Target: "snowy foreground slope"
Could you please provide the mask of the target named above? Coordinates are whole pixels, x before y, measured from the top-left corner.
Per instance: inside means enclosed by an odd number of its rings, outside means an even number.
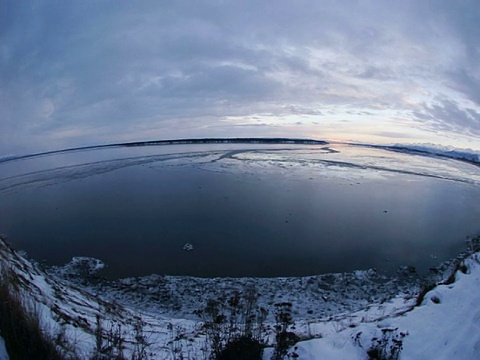
[[[387,348],[396,345],[393,340],[402,341],[399,359],[446,359],[480,359],[480,257],[476,253],[465,259],[466,273],[459,271],[455,272],[455,281],[447,285],[439,285],[427,293],[421,305],[416,307],[402,315],[398,315],[386,313],[384,319],[380,318],[373,321],[368,321],[368,311],[362,311],[351,315],[362,321],[352,320],[352,325],[338,331],[332,326],[327,323],[316,324],[317,329],[322,333],[323,338],[304,341],[298,343],[294,352],[302,359],[366,359],[365,350],[375,347],[374,338],[379,343],[386,344]]]
[[[288,351],[288,358],[313,359],[369,359],[369,354],[399,354],[399,359],[479,359],[480,352],[480,255],[476,252],[450,264],[444,269],[458,268],[452,277],[448,272],[438,278],[439,283],[425,295],[420,305],[416,305],[417,297],[395,282],[396,287],[390,282],[369,272],[357,272],[353,274],[333,274],[317,277],[282,279],[271,282],[265,280],[256,284],[264,294],[259,299],[259,305],[267,307],[278,301],[292,301],[297,308],[294,315],[295,325],[290,328],[301,340]],[[123,338],[122,353],[127,359],[140,355],[145,359],[209,359],[209,343],[202,319],[193,314],[195,307],[202,308],[207,299],[194,293],[201,288],[186,292],[172,303],[176,310],[160,306],[155,307],[138,300],[150,293],[155,295],[158,303],[163,300],[157,293],[159,278],[127,279],[113,285],[97,284],[77,285],[50,272],[46,272],[14,251],[7,243],[0,239],[0,266],[14,275],[25,305],[38,314],[42,328],[53,337],[63,336],[63,347],[75,352],[76,357],[83,359],[91,358],[101,336],[103,342],[111,341],[111,336],[117,334]],[[182,280],[191,286],[207,286],[225,291],[242,284],[242,280],[215,279],[161,278],[173,293],[182,290]],[[273,319],[268,316],[261,332],[267,346],[263,359],[269,359],[273,351],[274,340]],[[360,287],[374,287],[377,283],[386,296],[375,295],[369,292],[370,302]],[[338,294],[342,282],[349,293]],[[276,293],[273,285],[280,287],[287,286]],[[177,303],[183,300],[187,306],[179,307]],[[316,299],[311,287],[318,288]],[[327,307],[331,310],[321,312],[316,310]],[[298,305],[303,293],[307,298]],[[351,299],[341,301],[341,294]],[[388,293],[397,288],[398,294]]]

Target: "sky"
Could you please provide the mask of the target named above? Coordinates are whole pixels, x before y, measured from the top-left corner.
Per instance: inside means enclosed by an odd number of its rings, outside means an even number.
[[[108,143],[162,139],[216,137],[293,137],[386,144],[432,144],[480,150],[480,4],[477,0],[424,0],[260,1],[256,0],[154,1],[94,1],[0,0],[0,156]]]

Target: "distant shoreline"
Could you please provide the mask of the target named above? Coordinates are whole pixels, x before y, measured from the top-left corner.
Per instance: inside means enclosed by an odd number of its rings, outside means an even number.
[[[87,150],[103,149],[121,147],[138,147],[149,146],[201,144],[264,144],[271,145],[280,144],[303,145],[323,145],[336,144],[363,147],[423,156],[431,156],[461,161],[476,166],[480,167],[480,155],[454,150],[450,151],[440,150],[434,148],[430,148],[406,145],[385,145],[343,142],[331,142],[323,140],[308,139],[302,138],[286,138],[282,137],[268,138],[239,137],[235,138],[196,138],[155,140],[128,142],[86,146],[47,151],[23,155],[14,155],[0,158],[0,164],[13,161],[58,154]]]
[[[0,163],[37,157],[72,152],[86,150],[90,150],[110,148],[121,147],[135,147],[148,146],[171,145],[194,144],[283,144],[306,145],[328,145],[329,142],[321,140],[289,138],[188,138],[186,139],[156,140],[105,144],[103,145],[95,145],[55,150],[24,155],[5,157],[7,158],[0,159]]]

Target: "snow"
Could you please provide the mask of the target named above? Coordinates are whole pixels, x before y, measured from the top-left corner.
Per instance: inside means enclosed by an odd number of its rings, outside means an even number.
[[[403,148],[412,150],[416,151],[425,152],[431,154],[445,156],[453,158],[462,160],[466,160],[480,163],[480,151],[476,150],[468,149],[461,149],[452,147],[436,145],[437,144],[425,144],[407,145],[397,144],[393,146],[396,148]]]
[[[421,305],[416,307],[400,316],[387,316],[381,320],[372,322],[364,321],[359,324],[337,332],[335,328],[322,327],[322,338],[305,341],[296,344],[296,349],[289,350],[298,354],[300,359],[310,360],[323,359],[363,359],[368,358],[366,353],[373,337],[381,337],[380,329],[388,329],[394,331],[398,334],[403,333],[403,348],[400,353],[400,359],[405,360],[431,359],[442,360],[456,359],[471,360],[480,358],[480,311],[478,307],[480,300],[480,256],[476,253],[465,260],[465,264],[468,269],[467,274],[457,271],[454,283],[447,285],[439,285],[426,295]],[[268,355],[263,358],[268,360]]]
[[[349,274],[329,274],[315,277],[267,279],[258,280],[257,285],[264,294],[262,305],[268,306],[267,298],[272,302],[291,300],[296,308],[294,316],[295,324],[290,329],[302,340],[288,350],[289,354],[306,360],[327,359],[366,359],[368,351],[379,341],[390,346],[396,341],[403,343],[399,359],[478,359],[480,351],[480,257],[477,252],[445,265],[444,270],[461,263],[465,273],[457,271],[452,282],[439,279],[438,285],[428,292],[419,306],[415,306],[416,298],[402,286],[393,286],[390,280],[381,278],[372,271],[359,271]],[[181,353],[187,358],[205,358],[206,337],[202,320],[192,314],[192,309],[204,307],[205,291],[211,294],[227,294],[238,286],[252,283],[256,279],[203,279],[155,276],[125,279],[109,289],[95,285],[81,286],[58,276],[44,271],[20,255],[1,240],[0,245],[0,266],[7,266],[14,271],[20,282],[25,304],[39,314],[41,327],[53,336],[63,333],[66,342],[75,348],[77,356],[88,359],[95,349],[95,333],[97,315],[102,317],[102,326],[105,330],[119,328],[126,339],[124,353],[127,357],[135,352],[135,325],[142,324],[143,337],[148,340],[148,353],[152,359],[172,358]],[[190,305],[176,310],[146,305],[154,299],[147,297],[144,303],[137,301],[148,293],[156,294],[154,283],[166,278],[169,288],[175,293],[184,287],[192,290],[182,294],[180,300]],[[266,324],[264,337],[269,348],[265,349],[264,359],[269,359],[273,350],[274,338],[273,321],[270,317]],[[362,299],[362,286],[367,294],[375,284],[383,289],[378,296],[371,296],[368,302]],[[313,293],[308,286],[323,290]],[[329,293],[321,288],[329,283]],[[0,343],[0,360],[4,354]],[[330,307],[329,311],[319,311],[326,306]],[[88,264],[98,265],[96,261],[87,261]],[[396,295],[388,294],[394,290],[398,291]],[[314,313],[309,312],[315,304]],[[330,302],[323,301],[330,296]],[[348,290],[340,291],[342,286]]]
[[[405,340],[404,359],[415,359],[428,358],[443,359],[478,359],[480,355],[480,310],[478,306],[480,302],[480,257],[476,255],[466,260],[466,264],[469,270],[466,274],[457,271],[455,282],[449,285],[439,285],[427,295],[422,305],[407,315],[398,319],[398,326],[409,330],[409,335]]]
[[[63,278],[86,277],[92,277],[96,275],[99,271],[105,268],[105,264],[101,260],[91,257],[79,257],[73,257],[71,261],[67,264],[60,267],[54,267],[55,271]]]
[[[411,306],[415,301],[415,294],[420,288],[418,274],[402,268],[392,278],[374,270],[301,277],[279,278],[205,278],[151,275],[145,277],[121,279],[116,281],[104,281],[91,283],[86,287],[91,293],[98,294],[106,301],[112,302],[169,317],[180,317],[193,320],[199,319],[195,312],[205,307],[207,299],[229,298],[236,292],[241,293],[252,287],[259,293],[257,305],[271,310],[268,318],[273,322],[273,304],[281,302],[291,302],[293,306],[292,313],[296,320],[311,321],[313,317],[326,318],[343,313],[350,313],[365,308],[369,304],[389,301],[401,293],[405,302]],[[60,269],[54,269],[53,274],[64,274]],[[82,285],[82,280],[76,282]]]

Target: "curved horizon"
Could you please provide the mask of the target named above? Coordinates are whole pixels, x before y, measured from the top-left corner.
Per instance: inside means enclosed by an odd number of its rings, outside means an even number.
[[[403,144],[396,144],[388,145],[350,142],[332,141],[304,138],[274,137],[208,137],[204,138],[189,138],[167,139],[151,140],[127,142],[119,142],[73,147],[21,155],[11,155],[0,158],[0,163],[58,154],[78,151],[102,149],[120,147],[162,146],[173,145],[206,144],[228,143],[235,144],[280,144],[303,145],[321,145],[338,144],[363,147],[369,147],[391,151],[413,153],[425,156],[438,156],[466,162],[480,166],[480,152],[472,151],[468,149],[450,149],[440,148],[433,146],[423,146]]]

